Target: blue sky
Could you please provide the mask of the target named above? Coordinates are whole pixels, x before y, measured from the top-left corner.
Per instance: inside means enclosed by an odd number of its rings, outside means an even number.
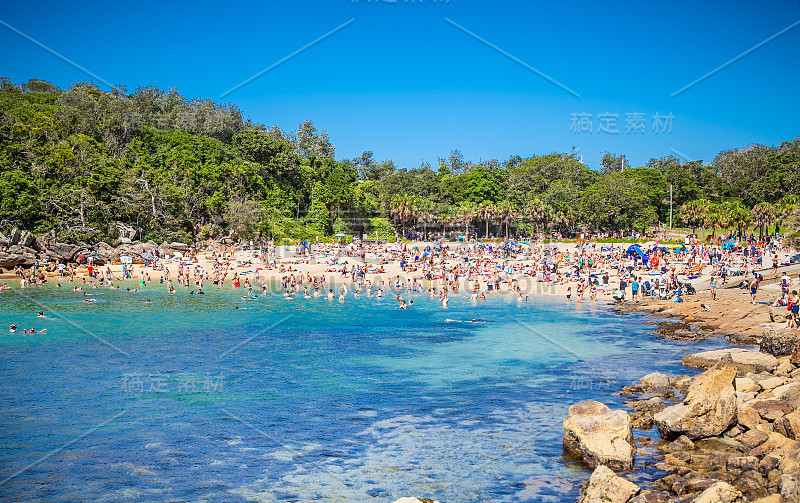
[[[670,153],[711,161],[720,150],[756,143],[774,145],[800,135],[800,66],[800,1],[733,2],[582,2],[347,0],[292,1],[252,3],[155,2],[79,4],[47,1],[6,5],[0,12],[0,20],[113,84],[127,85],[129,92],[147,84],[177,88],[185,95],[235,102],[252,120],[292,131],[306,118],[328,132],[339,159],[372,150],[378,160],[390,159],[409,170],[460,149],[466,159],[475,161],[579,150],[590,167],[597,168],[603,152],[624,153],[634,166]],[[0,74],[18,83],[40,77],[61,87],[92,78],[4,26],[0,26]],[[221,94],[352,19],[352,23],[221,99]],[[673,98],[673,93],[794,24],[789,30]],[[671,118],[671,131],[652,131],[655,115]],[[644,114],[644,131],[626,133],[626,125],[643,124],[627,114]],[[580,116],[593,130],[578,132],[571,127]],[[533,68],[581,96],[573,95],[528,68]],[[601,113],[608,120],[602,132]]]

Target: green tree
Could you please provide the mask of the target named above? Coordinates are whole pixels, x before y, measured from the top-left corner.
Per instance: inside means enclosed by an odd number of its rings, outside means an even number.
[[[642,184],[619,173],[613,173],[603,177],[597,182],[586,189],[581,197],[581,209],[584,220],[592,226],[604,230],[634,228],[642,229],[656,222],[657,218],[655,208],[651,206]]]

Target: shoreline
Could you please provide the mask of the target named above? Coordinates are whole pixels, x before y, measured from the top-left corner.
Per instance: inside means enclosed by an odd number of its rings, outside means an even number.
[[[800,493],[795,474],[791,480],[779,479],[774,469],[763,474],[763,483],[759,483],[755,474],[748,475],[756,481],[741,481],[744,470],[731,466],[730,459],[737,461],[748,456],[763,463],[763,458],[800,461],[800,431],[788,431],[777,422],[785,415],[800,414],[800,400],[789,400],[785,394],[774,395],[770,384],[760,385],[770,379],[779,379],[779,387],[800,388],[799,361],[785,352],[774,355],[777,365],[769,372],[760,371],[761,381],[755,380],[756,374],[737,368],[735,383],[738,416],[730,430],[693,442],[684,436],[676,440],[663,437],[653,424],[655,414],[673,404],[685,403],[687,388],[700,376],[713,371],[725,362],[709,362],[695,377],[655,375],[651,373],[642,376],[638,382],[624,386],[618,395],[628,400],[623,401],[624,410],[634,423],[634,433],[644,433],[633,440],[636,452],[656,462],[644,468],[654,483],[635,487],[642,501],[690,501],[724,487],[760,503],[776,503],[796,501]],[[695,359],[698,342],[707,338],[726,338],[726,348],[715,352],[723,355],[746,346],[755,347],[754,352],[769,355],[763,348],[764,340],[771,337],[799,340],[796,330],[783,330],[787,308],[769,306],[762,301],[753,306],[747,290],[741,291],[733,286],[742,278],[734,278],[731,284],[717,290],[717,301],[711,301],[709,290],[698,289],[694,296],[685,296],[682,303],[650,298],[635,303],[611,304],[611,310],[619,314],[634,313],[645,314],[656,328],[650,334],[688,343],[681,366],[697,371],[698,365],[686,365]],[[789,409],[772,423],[767,415],[755,414],[755,421],[744,426],[742,410],[752,411],[752,404],[760,405],[759,399],[785,403]],[[700,467],[698,461],[715,455],[729,458],[721,472],[729,475],[727,482],[716,472],[717,481],[709,478],[710,466]],[[591,496],[593,481],[610,479],[611,475],[601,474],[597,468],[582,489],[582,497]],[[748,381],[758,387],[752,397],[744,396],[737,385],[739,381]],[[798,273],[797,265],[779,267],[778,274],[767,276],[765,286],[783,273]],[[665,388],[652,385],[651,381],[661,378],[687,381],[676,387],[673,382]],[[738,455],[733,443],[746,436],[759,437],[751,445],[740,442]],[[611,480],[624,484],[631,472],[623,469]],[[634,501],[624,498],[624,490],[615,501]],[[633,480],[648,479],[638,474]],[[732,500],[702,499],[710,502]],[[777,289],[767,289],[767,293],[781,291]],[[702,309],[701,304],[706,304],[711,310]],[[653,407],[654,400],[662,405]]]

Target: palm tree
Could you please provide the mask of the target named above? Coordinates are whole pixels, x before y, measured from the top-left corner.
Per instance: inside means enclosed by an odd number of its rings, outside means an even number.
[[[692,234],[694,234],[697,228],[703,225],[709,204],[707,200],[703,199],[699,199],[684,203],[679,209],[679,215],[684,224],[690,226],[692,229]]]
[[[485,221],[486,226],[485,231],[485,238],[488,238],[489,232],[489,225],[490,221],[494,219],[497,213],[497,208],[494,203],[485,201],[478,206],[478,210],[479,218]]]
[[[459,219],[465,226],[465,238],[469,238],[469,226],[471,222],[477,218],[478,212],[478,208],[476,204],[472,202],[463,202],[457,209]]]
[[[531,224],[536,226],[537,234],[540,230],[540,225],[546,223],[549,212],[549,206],[538,197],[530,200],[525,207],[525,213]]]
[[[406,235],[406,225],[412,221],[414,217],[416,208],[414,198],[404,195],[397,195],[392,198],[390,205],[390,212],[400,221],[404,238]]]
[[[497,205],[497,214],[499,218],[501,224],[505,225],[505,239],[508,240],[509,233],[508,230],[509,224],[515,220],[517,216],[517,212],[515,206],[511,202],[506,200],[501,202]]]
[[[723,218],[720,211],[720,206],[715,203],[709,203],[707,206],[703,216],[703,227],[712,229],[712,237],[716,236],[715,235],[716,227],[722,222]]]
[[[446,238],[447,232],[447,226],[456,224],[459,221],[458,216],[458,209],[450,206],[440,206],[438,210],[438,217],[439,221],[443,224],[443,234]]]
[[[751,211],[754,223],[759,226],[759,240],[763,239],[764,228],[774,221],[776,218],[775,208],[770,204],[766,202],[762,202],[755,205]]]
[[[728,225],[737,229],[739,236],[743,235],[743,229],[749,225],[752,219],[751,212],[739,201],[733,201],[726,203],[726,208]]]
[[[794,210],[800,203],[800,196],[792,195],[785,196],[779,201],[774,204],[775,210],[774,230],[773,234],[776,235],[779,233],[780,227],[792,214]]]
[[[436,215],[434,211],[435,208],[433,203],[429,199],[423,198],[416,201],[416,209],[418,218],[423,224],[423,240],[427,240],[427,225],[436,221]]]

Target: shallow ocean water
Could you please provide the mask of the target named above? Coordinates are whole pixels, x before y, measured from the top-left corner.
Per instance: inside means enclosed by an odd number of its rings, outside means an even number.
[[[443,502],[574,501],[590,471],[561,457],[562,421],[570,404],[592,397],[618,408],[623,400],[615,393],[652,370],[686,374],[679,361],[685,351],[722,346],[722,340],[688,344],[654,338],[645,316],[612,314],[603,302],[578,304],[561,298],[539,297],[521,304],[508,294],[495,294],[479,304],[457,296],[446,310],[423,294],[414,294],[415,305],[406,311],[398,310],[392,294],[382,299],[350,296],[342,303],[321,298],[284,300],[279,294],[246,301],[229,288],[209,287],[206,295],[172,294],[154,284],[139,292],[90,290],[98,302],[84,303],[81,293],[50,287],[0,292],[0,326],[47,328],[47,334],[0,333],[0,501],[391,501],[404,495],[435,498]],[[35,318],[40,309],[49,314],[47,319]]]

